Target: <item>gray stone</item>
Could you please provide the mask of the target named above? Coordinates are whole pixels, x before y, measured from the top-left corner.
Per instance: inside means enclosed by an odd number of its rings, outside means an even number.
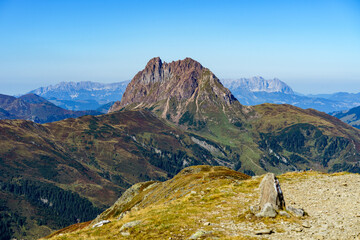
[[[310,222],[303,222],[302,226],[305,228],[309,228],[312,226],[308,223]]]
[[[256,230],[255,235],[266,235],[274,233],[274,231],[270,229],[262,229],[257,231]]]
[[[112,222],[108,220],[103,220],[93,225],[92,228],[99,227],[103,226],[103,225]]]
[[[287,206],[286,209],[287,211],[292,212],[295,216],[302,217],[305,215],[305,211],[302,209],[295,208],[291,206]]]
[[[202,237],[204,237],[212,233],[212,231],[209,231],[199,230],[191,236],[190,235],[189,239],[198,239]]]
[[[138,221],[134,221],[126,223],[120,228],[120,231],[122,231],[126,229],[134,227],[142,223],[141,222],[140,220],[136,220]]]
[[[285,211],[281,211],[280,210],[279,215],[284,216],[288,218],[292,217],[289,215],[291,214],[289,214]]]
[[[260,213],[256,214],[257,217],[272,217],[272,218],[276,217],[277,213],[274,208],[272,204],[270,203],[266,203],[262,209]]]
[[[267,202],[268,203],[272,204],[274,209],[277,210],[281,210],[285,208],[285,203],[282,191],[278,180],[273,173],[267,173],[262,180],[260,184],[260,201],[259,205],[262,210],[264,206]]]

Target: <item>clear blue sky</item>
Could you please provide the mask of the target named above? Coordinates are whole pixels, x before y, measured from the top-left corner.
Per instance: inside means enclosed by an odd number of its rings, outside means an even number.
[[[0,0],[0,93],[9,94],[23,93],[35,88],[64,81],[83,81],[114,82],[131,79],[152,57],[159,56],[166,62],[191,57],[210,69],[220,78],[238,78],[258,75],[268,78],[277,77],[286,82],[297,91],[304,93],[324,93],[340,91],[360,92],[360,0],[341,0],[261,1],[257,0],[219,1],[168,1],[54,0]]]

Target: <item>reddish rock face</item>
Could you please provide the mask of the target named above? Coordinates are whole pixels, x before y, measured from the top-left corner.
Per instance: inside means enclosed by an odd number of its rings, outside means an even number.
[[[189,58],[169,63],[164,62],[158,57],[150,60],[146,65],[145,69],[136,74],[135,76],[128,86],[122,98],[121,102],[117,102],[111,109],[110,111],[115,111],[133,103],[138,103],[151,104],[166,99],[170,97],[174,97],[178,100],[190,98],[198,86],[198,80],[201,76],[204,69],[201,64]]]
[[[238,112],[234,115],[238,117],[243,114],[242,112],[245,108],[236,99],[227,88],[222,85],[219,80],[209,69],[205,68],[198,62],[190,58],[169,63],[164,62],[158,57],[150,60],[146,65],[145,69],[136,74],[136,75],[129,84],[123,96],[121,102],[117,102],[110,108],[109,112],[117,111],[123,108],[129,109],[148,108],[157,114],[174,122],[178,123],[182,116],[187,112],[186,116],[191,116],[192,119],[205,120],[207,113],[212,111],[215,112]]]

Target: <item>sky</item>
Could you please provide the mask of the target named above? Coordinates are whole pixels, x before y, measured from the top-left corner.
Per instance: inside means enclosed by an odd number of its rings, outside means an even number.
[[[107,83],[129,80],[146,65],[151,58],[159,56],[162,60],[169,62],[190,57],[196,60],[209,69],[219,78],[235,78],[261,76],[268,79],[277,77],[289,85],[296,91],[307,94],[328,93],[343,91],[352,92],[360,92],[360,0],[354,0],[292,0],[282,1],[252,0],[222,1],[180,0],[176,1],[64,0],[0,0],[0,93],[12,95],[25,93],[36,88],[65,81],[93,81]]]

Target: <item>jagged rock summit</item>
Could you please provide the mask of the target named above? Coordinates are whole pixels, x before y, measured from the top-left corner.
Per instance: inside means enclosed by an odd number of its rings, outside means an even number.
[[[145,108],[149,109],[162,117],[177,123],[198,126],[207,121],[210,117],[210,112],[224,112],[233,121],[237,121],[250,111],[250,108],[242,106],[231,93],[228,89],[224,87],[216,76],[208,69],[204,67],[198,62],[190,58],[169,63],[164,62],[158,57],[150,60],[146,65],[145,69],[136,74],[127,87],[121,102],[117,102],[110,108],[109,112],[117,111],[123,109],[134,109]]]

